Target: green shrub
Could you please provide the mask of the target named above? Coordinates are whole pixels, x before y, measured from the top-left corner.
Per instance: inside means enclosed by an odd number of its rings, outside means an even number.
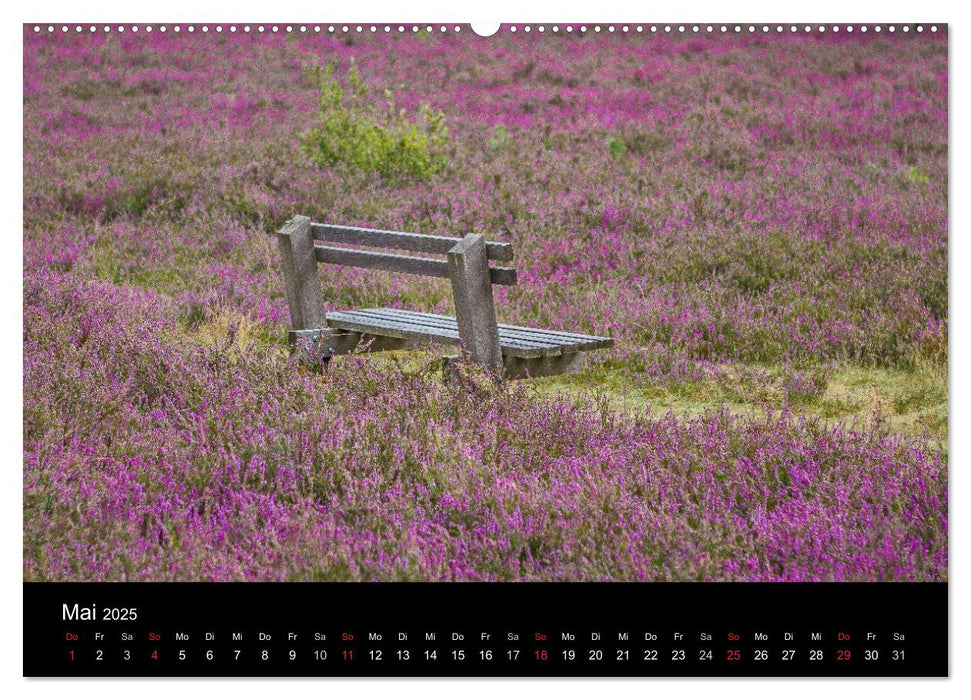
[[[623,139],[617,136],[611,136],[607,142],[607,148],[609,156],[613,159],[618,159],[624,157],[627,152],[627,145]]]
[[[930,181],[930,177],[922,172],[914,166],[911,166],[908,174],[908,180],[913,183],[925,184]]]
[[[502,149],[510,143],[510,136],[504,124],[499,124],[495,127],[493,136],[489,139],[488,146],[490,150],[494,151]]]
[[[320,109],[315,127],[303,137],[303,146],[313,161],[322,166],[346,165],[366,173],[376,172],[387,178],[409,177],[419,179],[426,179],[441,170],[447,163],[444,151],[448,134],[443,112],[434,112],[425,102],[420,105],[415,121],[408,120],[404,110],[397,110],[392,92],[384,91],[385,108],[378,108],[370,90],[361,80],[354,65],[347,71],[346,88],[333,76],[335,63],[321,70],[315,67],[310,74],[320,83]]]

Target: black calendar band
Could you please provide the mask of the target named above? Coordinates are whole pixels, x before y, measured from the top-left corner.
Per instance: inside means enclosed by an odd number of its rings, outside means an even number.
[[[643,677],[702,676],[746,677],[769,676],[946,676],[948,672],[948,593],[947,583],[502,583],[25,583],[24,598],[24,676],[403,676],[620,676]]]

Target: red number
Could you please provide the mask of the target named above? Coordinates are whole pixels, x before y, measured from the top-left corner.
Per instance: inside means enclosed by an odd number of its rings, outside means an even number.
[[[343,660],[348,661],[353,661],[353,650],[344,649],[346,650],[342,650],[342,654]]]
[[[548,654],[547,650],[543,649],[539,649],[534,652],[535,656],[538,661],[548,661]]]
[[[151,659],[158,661],[158,655],[157,650],[153,650],[152,654],[151,655]]]
[[[71,661],[74,661],[74,652],[73,650],[69,650],[69,653]]]
[[[727,652],[727,661],[740,661],[741,657],[740,654],[740,650],[736,649],[729,649]]]
[[[843,650],[837,650],[837,661],[849,661],[851,657],[851,650],[847,649]]]

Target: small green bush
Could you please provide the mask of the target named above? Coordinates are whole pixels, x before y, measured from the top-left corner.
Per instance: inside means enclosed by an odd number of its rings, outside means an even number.
[[[623,139],[617,136],[611,136],[607,142],[607,148],[609,156],[613,159],[618,159],[624,157],[627,152],[627,145]]]
[[[930,177],[922,172],[914,166],[911,166],[908,174],[908,180],[913,183],[925,184],[930,181]]]
[[[494,151],[502,149],[510,143],[511,139],[505,125],[500,123],[495,127],[493,136],[489,138],[488,146],[490,150]]]
[[[366,173],[376,172],[387,178],[407,178],[426,179],[440,171],[448,162],[444,151],[448,135],[443,113],[433,111],[425,102],[419,106],[416,121],[408,120],[404,110],[397,110],[392,92],[385,89],[385,109],[376,107],[371,91],[361,80],[355,66],[351,65],[346,75],[346,89],[333,75],[336,64],[332,64],[321,70],[316,67],[307,72],[320,83],[320,109],[315,127],[303,137],[303,146],[313,161],[322,166],[345,164]]]

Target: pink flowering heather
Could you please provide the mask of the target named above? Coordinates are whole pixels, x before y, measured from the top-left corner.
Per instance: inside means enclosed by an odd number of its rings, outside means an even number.
[[[28,580],[931,580],[947,578],[947,454],[939,441],[890,432],[878,421],[830,422],[783,410],[737,414],[718,406],[700,416],[618,407],[596,393],[556,393],[557,380],[498,387],[443,383],[431,353],[391,362],[351,355],[316,375],[288,356],[286,299],[272,231],[296,213],[321,221],[448,235],[481,232],[516,244],[520,285],[494,289],[501,321],[614,336],[618,347],[591,356],[590,372],[632,387],[672,387],[783,368],[786,401],[821,395],[835,367],[947,370],[947,33],[736,36],[578,35],[364,35],[36,33],[24,31],[24,574]],[[352,64],[374,94],[393,93],[396,109],[443,111],[448,132],[445,166],[425,179],[392,178],[312,162],[301,143],[317,117],[319,89],[313,66],[333,62],[339,80]],[[447,281],[330,267],[320,276],[328,310],[379,305],[452,313]]]

